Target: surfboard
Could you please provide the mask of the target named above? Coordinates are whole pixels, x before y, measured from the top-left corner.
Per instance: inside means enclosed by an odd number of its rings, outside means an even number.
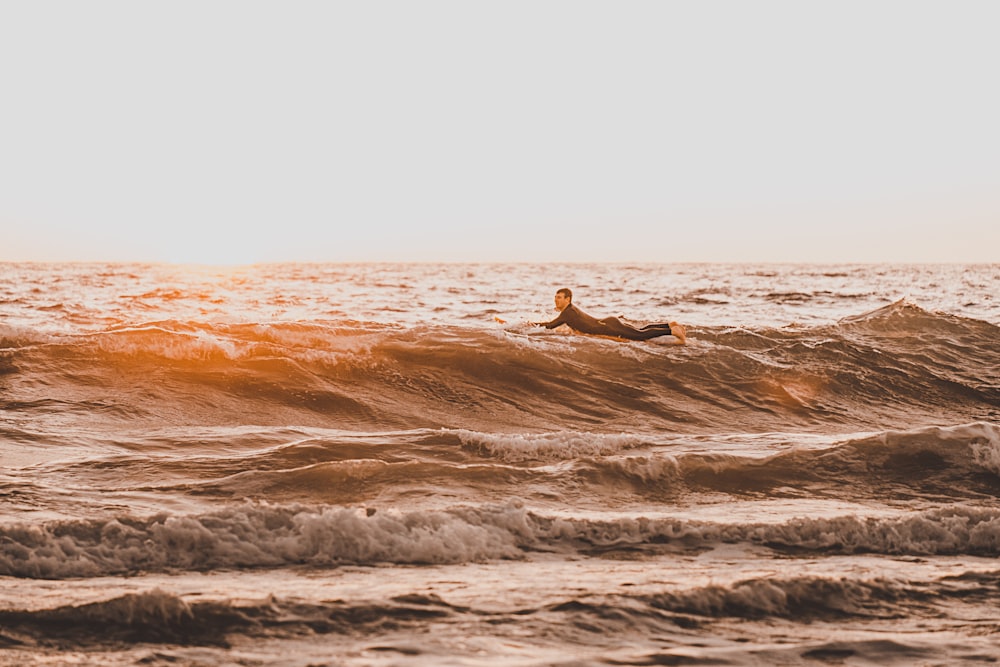
[[[659,345],[667,341],[672,341],[668,344],[677,345],[685,345],[687,340],[686,329],[681,326],[682,337],[675,334],[667,336],[659,336],[651,339],[643,340],[637,340],[609,335],[583,333],[570,328],[571,333],[576,335],[609,340],[625,343],[628,342],[639,342],[648,343],[652,341],[657,341]],[[508,321],[494,314],[493,319],[496,323],[503,325],[508,324]],[[531,335],[520,332],[514,332],[507,330],[507,333],[523,336]]]

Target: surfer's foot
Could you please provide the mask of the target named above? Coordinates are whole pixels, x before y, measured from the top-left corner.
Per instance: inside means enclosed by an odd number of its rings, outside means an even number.
[[[681,344],[684,344],[686,341],[686,328],[682,325],[676,322],[669,322],[670,327],[671,335],[678,339]]]

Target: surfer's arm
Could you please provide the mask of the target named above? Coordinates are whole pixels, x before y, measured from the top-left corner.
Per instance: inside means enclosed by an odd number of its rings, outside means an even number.
[[[563,311],[554,319],[548,322],[533,322],[534,325],[538,326],[542,326],[548,329],[553,329],[559,326],[567,323],[563,313],[566,311]]]
[[[558,317],[556,319],[549,322],[533,322],[532,325],[544,327],[548,329],[552,329],[564,323],[560,321]]]

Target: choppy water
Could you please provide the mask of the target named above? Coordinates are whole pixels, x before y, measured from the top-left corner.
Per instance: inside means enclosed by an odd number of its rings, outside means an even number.
[[[0,664],[190,665],[390,665],[953,664],[1000,661],[995,635],[1000,627],[1000,266],[544,265],[281,265],[226,269],[139,265],[6,265],[0,275]],[[624,315],[637,322],[677,319],[689,325],[689,345],[617,342],[532,328],[527,321],[551,318],[552,293],[571,286],[578,306],[595,315]]]

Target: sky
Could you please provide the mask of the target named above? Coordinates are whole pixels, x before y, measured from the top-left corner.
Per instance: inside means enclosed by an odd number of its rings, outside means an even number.
[[[586,1],[411,2],[0,0],[0,261],[153,261],[234,264],[281,261],[1000,262],[1000,3],[989,1]]]

